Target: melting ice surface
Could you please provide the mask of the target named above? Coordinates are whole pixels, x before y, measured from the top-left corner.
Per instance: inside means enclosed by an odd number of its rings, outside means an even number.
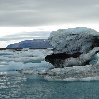
[[[90,61],[90,64],[96,64],[99,60],[99,53],[97,53],[92,59],[92,61]]]
[[[40,72],[48,70],[48,69],[54,67],[49,63],[44,61],[44,57],[49,54],[53,52],[52,51],[48,49],[39,49],[35,50],[31,49],[32,50],[24,49],[22,51],[8,50],[1,50],[0,53],[0,99],[99,99],[99,81],[83,82],[65,82],[59,81],[61,82],[51,81],[53,82],[44,80],[42,77],[40,77],[35,75],[25,74],[18,73],[16,70],[27,69],[25,70],[30,69],[34,70],[34,72],[38,71]],[[94,57],[94,61],[96,61],[98,56],[98,54]]]
[[[51,53],[52,51],[47,49],[43,49],[39,50],[41,49],[36,50],[30,49],[32,50],[28,49],[24,49],[20,51],[10,50],[1,50],[0,53],[0,72],[6,71],[4,72],[13,71],[24,69],[26,68],[27,69],[32,68],[34,70],[40,70],[38,71],[42,70],[46,70],[52,67],[53,66],[49,63],[44,61],[44,59],[46,55]]]

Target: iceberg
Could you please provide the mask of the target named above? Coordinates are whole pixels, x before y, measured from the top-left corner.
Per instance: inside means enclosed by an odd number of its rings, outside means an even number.
[[[20,70],[24,71],[28,70],[29,72],[32,71],[33,73],[33,71],[37,72],[35,71],[42,72],[40,71],[45,72],[49,69],[53,67],[52,64],[48,63],[49,62],[44,61],[45,56],[50,54],[53,52],[49,49],[23,49],[19,51],[12,49],[7,49],[5,50],[0,50],[0,72],[11,71],[22,71]]]
[[[99,80],[99,45],[99,33],[96,31],[92,29],[84,27],[76,27],[78,28],[60,29],[56,31],[53,31],[50,36],[49,39],[50,44],[53,46],[53,53],[45,57],[45,60],[53,64],[54,66],[54,68],[48,71],[46,75],[44,77],[45,79],[50,80],[74,81],[90,80]]]

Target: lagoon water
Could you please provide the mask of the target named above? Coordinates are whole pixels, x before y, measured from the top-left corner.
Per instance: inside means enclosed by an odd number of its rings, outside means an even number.
[[[26,69],[35,69],[36,71],[38,70],[40,71],[48,69],[50,67],[49,64],[44,61],[44,57],[47,56],[45,55],[51,52],[47,50],[26,50],[20,51],[6,50],[4,51],[0,51],[0,99],[99,99],[99,81],[77,82],[76,81],[72,82],[58,81],[49,81],[45,80],[41,77],[37,76],[35,76],[32,74],[23,74],[16,71],[18,69],[20,70],[25,68]]]
[[[0,99],[99,99],[99,81],[83,82],[59,82],[57,81],[58,82],[52,81],[52,82],[44,80],[44,79],[37,77],[33,77],[33,75],[29,75],[13,74],[14,75],[10,74],[12,75],[8,75],[2,76],[0,78]]]

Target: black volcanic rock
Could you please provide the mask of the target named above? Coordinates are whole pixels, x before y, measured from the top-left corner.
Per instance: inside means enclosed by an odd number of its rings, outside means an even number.
[[[8,45],[7,48],[52,48],[52,47],[49,43],[47,39],[36,39],[32,40],[28,40],[22,41],[18,43]]]

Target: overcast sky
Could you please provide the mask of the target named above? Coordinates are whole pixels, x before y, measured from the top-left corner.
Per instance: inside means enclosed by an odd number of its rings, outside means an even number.
[[[1,46],[4,45],[4,41],[10,40],[11,42],[11,37],[13,37],[12,35],[17,34],[15,33],[21,33],[21,37],[22,35],[22,33],[27,32],[25,28],[28,27],[29,35],[36,30],[37,31],[41,31],[45,30],[47,31],[55,30],[59,28],[65,28],[79,26],[85,26],[93,28],[99,31],[98,26],[99,28],[99,0],[0,0],[0,38],[2,42],[2,44],[0,43]],[[20,39],[19,34],[16,36],[16,40],[18,36],[19,40]],[[32,36],[36,37],[35,36],[35,32],[34,35],[32,33]],[[9,35],[11,36],[9,40]],[[26,38],[27,39],[29,36],[26,37]],[[8,28],[9,26],[9,30]],[[8,38],[7,36],[8,34]],[[46,26],[48,27],[45,27]],[[15,27],[17,28],[14,28]],[[19,27],[21,28],[18,28]],[[30,27],[32,28],[29,28]],[[5,39],[4,38],[5,36]]]
[[[97,22],[95,23],[99,22],[99,0],[0,0],[0,26],[33,26],[50,25],[62,24],[71,23],[75,23],[73,22],[80,23],[85,23],[90,22],[88,23]]]

